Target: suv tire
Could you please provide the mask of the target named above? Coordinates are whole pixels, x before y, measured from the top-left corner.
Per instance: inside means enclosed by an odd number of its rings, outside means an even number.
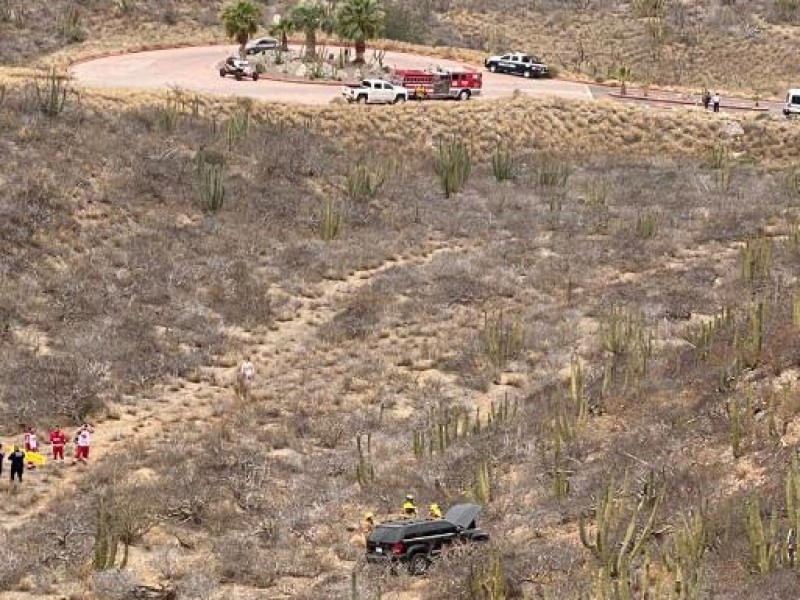
[[[498,69],[497,65],[495,64],[490,64],[488,70],[492,73],[496,73]]]
[[[423,552],[417,552],[410,557],[408,561],[408,571],[413,576],[423,575],[427,572],[430,565],[430,561],[427,555]]]
[[[528,69],[523,72],[523,76],[526,78],[531,78],[533,77],[533,73],[532,71]]]
[[[219,71],[220,77],[224,77],[223,78],[226,76],[226,72],[224,68],[221,68]]]

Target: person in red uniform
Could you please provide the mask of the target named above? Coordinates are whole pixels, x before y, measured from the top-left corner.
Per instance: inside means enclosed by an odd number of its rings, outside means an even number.
[[[64,450],[66,443],[66,437],[59,427],[56,427],[50,431],[50,442],[52,446],[52,452],[53,460],[59,460],[64,461]]]

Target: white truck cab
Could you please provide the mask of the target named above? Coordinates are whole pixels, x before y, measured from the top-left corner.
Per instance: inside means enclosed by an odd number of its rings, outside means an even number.
[[[348,102],[368,103],[392,103],[405,102],[408,98],[408,90],[402,86],[394,85],[387,81],[380,79],[365,79],[360,84],[343,86],[342,93],[344,97]]]
[[[800,89],[790,89],[787,94],[785,104],[783,110],[784,115],[788,117],[796,116],[800,116]]]

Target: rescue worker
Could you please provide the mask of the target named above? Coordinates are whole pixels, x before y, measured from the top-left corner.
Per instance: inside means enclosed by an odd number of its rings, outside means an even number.
[[[432,503],[429,507],[429,519],[442,519],[442,511],[437,503]]]
[[[52,429],[51,429],[49,437],[52,449],[52,457],[54,461],[59,460],[64,461],[64,451],[67,439],[65,435],[58,426]]]
[[[33,427],[28,427],[24,435],[24,447],[25,451],[38,452],[38,441],[37,437],[32,428]]]
[[[28,427],[24,435],[24,448],[25,452],[38,453],[38,440],[37,436],[32,427]],[[35,469],[35,465],[32,461],[28,461],[28,469]]]
[[[714,113],[718,113],[720,109],[721,98],[719,94],[715,92],[711,99],[713,110]]]
[[[408,518],[415,517],[419,514],[416,506],[414,502],[414,495],[410,493],[406,495],[405,501],[402,506],[402,512],[404,517]]]
[[[241,365],[237,377],[237,395],[243,399],[249,399],[251,389],[255,374],[255,369],[254,365],[251,361],[248,355],[245,360]]]
[[[73,464],[79,461],[85,464],[88,459],[89,455],[91,438],[90,434],[93,433],[93,428],[88,424],[84,424],[77,433],[75,439],[75,451]]]
[[[20,450],[19,446],[15,446],[13,452],[7,456],[10,464],[10,476],[12,484],[16,475],[20,484],[22,482],[22,478],[25,466],[25,456],[24,451]]]
[[[374,513],[369,511],[364,514],[363,520],[361,524],[361,531],[365,538],[366,539],[371,533],[375,526],[375,518]]]
[[[711,103],[711,94],[706,88],[702,93],[702,104],[704,108],[704,110],[708,111]]]
[[[415,92],[415,96],[417,100],[422,100],[425,98],[426,94],[426,90],[424,86],[420,84],[416,87]]]

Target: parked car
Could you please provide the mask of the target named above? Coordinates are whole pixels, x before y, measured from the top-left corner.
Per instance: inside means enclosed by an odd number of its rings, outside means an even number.
[[[449,509],[443,519],[406,519],[377,524],[369,536],[366,549],[367,562],[388,565],[394,570],[401,564],[413,575],[422,575],[447,546],[460,542],[467,543],[488,541],[489,537],[488,533],[476,527],[476,518],[481,509],[478,504],[456,504]]]
[[[342,88],[342,94],[348,102],[367,103],[395,103],[407,101],[409,97],[409,93],[407,89],[403,87],[395,85],[387,81],[379,79],[366,79],[359,84],[351,85],[347,85]]]
[[[276,38],[266,37],[252,40],[246,44],[245,50],[247,55],[262,54],[267,51],[276,49],[279,45],[279,41]]]
[[[221,77],[225,77],[228,75],[233,75],[237,81],[246,78],[250,78],[254,81],[259,80],[259,73],[251,66],[249,62],[245,61],[233,56],[227,58],[224,62],[219,65],[219,72]]]
[[[548,66],[535,56],[519,52],[495,56],[490,56],[485,61],[485,66],[491,73],[507,73],[521,75],[527,78],[545,76],[548,72]]]
[[[787,117],[793,117],[800,116],[800,89],[790,89],[787,94],[785,104],[783,110],[783,114]]]

